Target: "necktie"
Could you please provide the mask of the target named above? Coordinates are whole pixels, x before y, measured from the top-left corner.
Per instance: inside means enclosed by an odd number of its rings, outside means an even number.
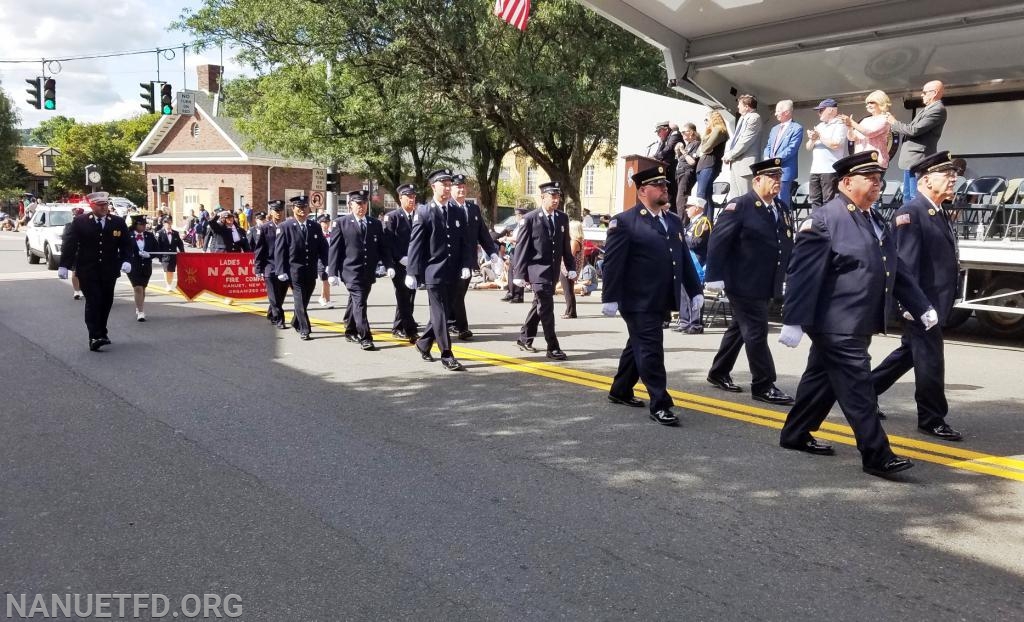
[[[786,123],[779,125],[776,136],[772,151],[773,156],[776,154],[781,143],[781,140],[785,132],[787,125]]]
[[[736,127],[735,133],[730,141],[729,146],[731,149],[735,145],[741,132],[745,122],[745,116],[741,116],[739,121]]]
[[[365,237],[366,231],[366,225],[364,220],[360,219],[359,222],[360,227],[361,235]]]
[[[442,206],[442,210],[444,221],[445,226],[447,227],[448,225],[448,208],[447,204],[443,205]]]
[[[554,217],[552,213],[551,215],[548,216],[548,222],[549,234],[553,236],[555,231]]]
[[[656,222],[659,233],[663,235],[667,235],[667,229],[663,217],[660,215],[656,217]]]

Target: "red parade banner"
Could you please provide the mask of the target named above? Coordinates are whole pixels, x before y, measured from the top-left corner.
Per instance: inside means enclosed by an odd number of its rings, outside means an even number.
[[[254,255],[250,251],[241,253],[177,253],[178,288],[190,301],[205,291],[216,296],[238,300],[250,300],[267,298],[264,277],[257,273],[254,267]]]

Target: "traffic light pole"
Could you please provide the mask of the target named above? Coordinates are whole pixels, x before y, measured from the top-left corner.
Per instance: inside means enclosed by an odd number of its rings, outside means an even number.
[[[332,220],[337,217],[338,207],[338,189],[326,192],[326,201],[327,213]],[[327,170],[329,175],[336,179],[338,166],[335,164],[331,164]],[[337,182],[335,182],[335,187],[337,187]]]

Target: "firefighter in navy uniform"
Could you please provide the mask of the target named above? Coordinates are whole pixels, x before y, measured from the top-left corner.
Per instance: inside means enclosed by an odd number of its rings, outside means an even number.
[[[952,201],[957,175],[963,173],[963,160],[954,160],[947,150],[922,159],[911,170],[918,180],[918,192],[913,199],[899,208],[893,218],[895,240],[899,259],[938,313],[938,325],[926,330],[922,323],[907,313],[900,346],[872,371],[873,386],[879,395],[887,390],[912,367],[915,373],[915,397],[918,413],[918,427],[923,433],[950,441],[962,441],[962,434],[944,421],[949,409],[944,386],[944,353],[942,327],[952,310],[959,279],[959,261],[956,237],[951,220],[942,206],[943,201]]]
[[[637,379],[642,380],[650,396],[650,418],[663,425],[678,426],[678,419],[672,411],[673,401],[667,390],[662,323],[664,313],[678,307],[680,294],[683,290],[691,297],[693,308],[699,310],[704,302],[700,281],[685,243],[681,221],[669,208],[668,185],[664,165],[637,172],[632,179],[637,188],[638,202],[634,207],[612,218],[608,227],[603,268],[602,313],[612,317],[617,311],[622,315],[629,335],[607,398],[610,402],[640,408],[645,403],[633,395]]]
[[[285,205],[283,200],[268,201],[268,221],[255,227],[251,231],[253,242],[255,270],[264,277],[268,299],[267,319],[276,327],[283,329],[287,328],[284,321],[283,302],[288,289],[288,284],[278,279],[275,270],[275,243],[278,229],[284,219]]]
[[[837,400],[852,429],[862,458],[863,471],[873,475],[888,476],[914,466],[909,459],[896,456],[876,414],[877,400],[872,381],[868,348],[873,334],[884,331],[894,297],[921,320],[926,329],[935,326],[939,318],[898,257],[894,240],[884,221],[870,208],[879,196],[885,168],[879,165],[877,152],[865,151],[838,160],[833,166],[839,180],[835,199],[816,209],[801,227],[788,269],[782,331],[779,340],[783,345],[796,348],[806,330],[812,343],[806,368],[799,383],[795,400],[780,434],[781,447],[823,456],[834,453],[831,445],[815,440],[811,434],[818,429]]]
[[[416,187],[412,184],[403,184],[396,189],[399,199],[400,207],[388,212],[383,219],[383,229],[395,274],[392,279],[396,300],[396,309],[391,335],[414,343],[418,338],[418,325],[413,315],[415,302],[416,290],[405,286],[406,268],[408,262],[409,244],[416,207]]]
[[[274,248],[274,272],[278,281],[290,283],[292,289],[293,307],[292,327],[299,333],[302,340],[311,340],[311,326],[307,312],[308,304],[316,286],[318,274],[317,265],[318,260],[326,266],[328,259],[328,249],[326,239],[319,224],[308,218],[308,198],[304,196],[290,198],[293,217],[288,219],[278,228]]]
[[[466,225],[465,214],[449,202],[452,174],[447,168],[434,171],[428,176],[434,195],[429,203],[417,208],[412,227],[405,284],[409,289],[415,289],[421,281],[426,284],[430,309],[430,321],[415,345],[424,361],[434,361],[431,350],[436,340],[440,351],[442,366],[453,372],[464,368],[453,355],[447,327],[447,318],[454,292],[459,280],[468,280],[476,263],[475,246],[471,246],[463,232]]]
[[[494,267],[495,272],[500,275],[503,269],[503,262],[498,255],[496,246],[481,215],[480,207],[474,202],[466,199],[466,177],[462,174],[454,174],[452,182],[452,196],[451,201],[454,206],[465,213],[467,225],[463,231],[469,244],[473,247],[475,256],[477,244],[482,248]],[[452,308],[449,313],[449,335],[457,336],[462,340],[469,340],[474,335],[469,328],[465,300],[470,280],[460,280],[452,295]]]
[[[111,343],[108,336],[107,323],[113,302],[115,286],[121,272],[130,273],[131,240],[127,226],[122,218],[109,212],[109,194],[105,192],[95,192],[86,196],[92,213],[77,215],[63,234],[61,259],[57,277],[67,280],[69,268],[74,267],[85,298],[84,318],[89,334],[89,349],[94,352]]]
[[[783,173],[780,159],[772,158],[752,164],[751,190],[727,204],[721,211],[710,236],[707,257],[706,286],[710,291],[725,290],[732,309],[733,319],[725,332],[707,378],[708,382],[725,391],[738,392],[742,390],[730,377],[741,348],[745,347],[752,378],[751,385],[752,397],[756,400],[774,404],[792,404],[793,398],[775,387],[776,372],[768,341],[768,311],[770,299],[781,298],[786,270],[793,245],[792,219],[785,205],[777,199]]]
[[[368,191],[355,191],[348,193],[349,214],[340,216],[334,220],[330,237],[327,273],[331,286],[339,286],[343,281],[349,293],[346,311],[346,340],[359,343],[363,350],[376,350],[367,316],[367,301],[376,278],[376,268],[379,261],[383,262],[389,278],[394,278],[395,273],[381,222],[368,215]]]
[[[553,297],[560,274],[560,266],[564,264],[570,281],[575,280],[577,267],[570,247],[569,220],[566,214],[558,210],[561,197],[560,182],[549,182],[540,185],[541,197],[541,207],[532,211],[523,218],[517,230],[516,247],[512,262],[513,283],[522,288],[528,281],[534,294],[534,298],[515,344],[523,351],[538,352],[532,344],[537,332],[538,323],[542,326],[546,343],[546,357],[556,360],[565,360],[568,356],[561,350],[555,331],[554,306]]]

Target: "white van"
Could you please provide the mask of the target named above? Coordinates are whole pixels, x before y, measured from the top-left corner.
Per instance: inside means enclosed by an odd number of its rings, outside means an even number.
[[[40,204],[25,229],[26,233],[25,245],[27,258],[30,264],[37,264],[44,258],[48,269],[55,270],[59,267],[64,226],[73,220],[73,208],[83,206],[74,204]]]

